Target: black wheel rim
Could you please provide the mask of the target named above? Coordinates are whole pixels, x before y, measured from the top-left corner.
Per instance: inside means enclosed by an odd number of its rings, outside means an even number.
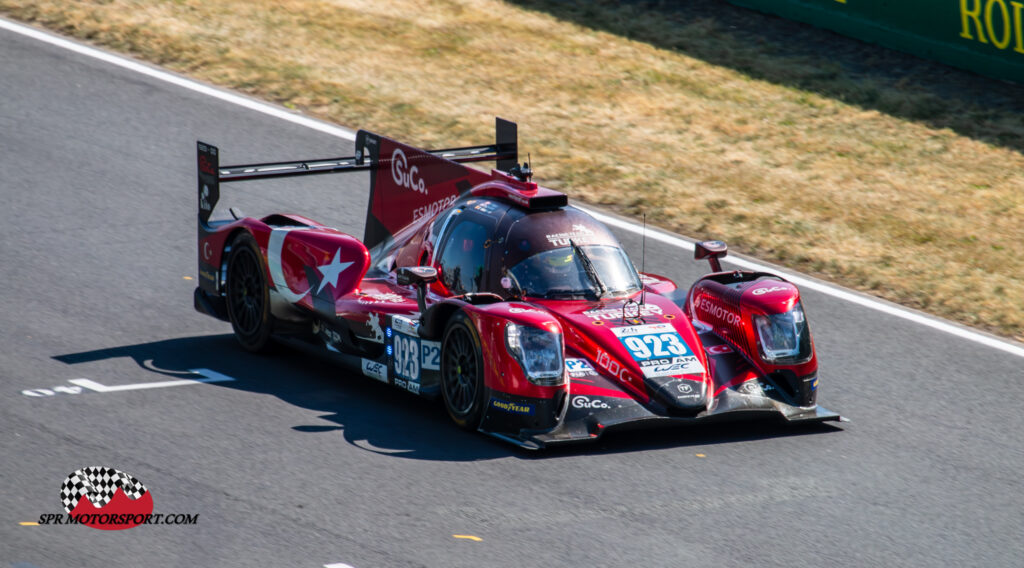
[[[470,413],[475,402],[478,386],[477,382],[478,372],[478,365],[475,346],[467,331],[457,327],[449,333],[444,352],[445,374],[444,387],[450,409],[454,414],[461,416]]]
[[[234,323],[238,331],[243,335],[255,335],[259,330],[262,320],[264,298],[263,281],[259,266],[253,253],[247,249],[241,249],[233,259],[229,271],[229,300]]]

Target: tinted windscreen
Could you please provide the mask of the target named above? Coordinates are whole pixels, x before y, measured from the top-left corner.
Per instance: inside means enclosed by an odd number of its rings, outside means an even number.
[[[584,298],[595,299],[605,296],[621,296],[638,291],[641,285],[637,274],[623,251],[618,247],[607,245],[582,245],[578,249],[584,256],[577,255],[571,246],[547,250],[531,256],[515,265],[509,271],[526,296],[549,298]],[[588,270],[587,259],[593,269]]]
[[[440,262],[442,283],[455,294],[463,294],[469,292],[479,292],[482,288],[487,250],[485,244],[488,240],[488,232],[487,228],[471,220],[466,219],[455,222],[441,255]]]

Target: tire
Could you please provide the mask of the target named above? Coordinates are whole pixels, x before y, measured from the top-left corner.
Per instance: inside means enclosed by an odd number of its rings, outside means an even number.
[[[226,299],[228,315],[236,338],[243,348],[251,352],[258,352],[266,350],[273,330],[273,318],[270,312],[269,289],[266,279],[266,270],[264,261],[254,238],[248,233],[244,233],[233,239],[227,265],[226,286]]]
[[[459,427],[472,430],[479,426],[484,412],[485,394],[483,358],[480,339],[472,322],[463,311],[458,311],[449,321],[444,332],[441,351],[441,390],[447,412],[451,418]]]

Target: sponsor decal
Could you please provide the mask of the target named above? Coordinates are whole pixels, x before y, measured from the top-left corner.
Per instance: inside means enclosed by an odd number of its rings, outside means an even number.
[[[714,345],[705,347],[705,351],[709,354],[714,355],[720,355],[724,354],[733,353],[733,349],[729,345],[725,344],[718,345]]]
[[[569,377],[572,378],[580,378],[588,376],[596,376],[597,372],[593,368],[585,359],[571,358],[567,358],[565,361],[565,367]]]
[[[336,346],[342,343],[342,337],[338,332],[325,325],[318,320],[314,320],[312,327],[314,334],[318,335],[328,346]]]
[[[760,396],[762,397],[767,396],[766,393],[776,389],[770,384],[762,382],[756,379],[754,379],[744,383],[737,388],[738,391],[749,396]]]
[[[545,238],[554,246],[570,246],[570,240],[574,241],[578,244],[588,242],[594,234],[594,231],[581,224],[574,224],[570,231],[545,235]]]
[[[203,173],[210,175],[216,175],[216,171],[210,162],[208,157],[205,155],[200,155],[198,160],[198,164],[199,170]],[[209,147],[205,146],[202,147],[203,151],[210,151]],[[215,155],[215,152],[210,152]]]
[[[425,194],[428,193],[424,181],[419,175],[417,166],[409,167],[408,160],[405,154],[401,148],[397,148],[392,152],[391,167],[391,172],[394,182],[398,185],[405,188]]]
[[[696,309],[709,317],[721,320],[730,325],[738,325],[740,322],[740,316],[734,312],[712,302],[706,298],[699,298],[695,303]]]
[[[602,350],[599,350],[596,362],[600,367],[612,375],[621,380],[627,382],[631,382],[632,378],[629,374],[626,368],[622,366],[619,362],[614,359],[606,352]]]
[[[418,207],[413,210],[413,221],[415,221],[425,217],[432,217],[452,205],[458,199],[459,195],[453,195],[424,206]]]
[[[152,495],[141,481],[129,473],[110,467],[93,466],[79,469],[67,476],[61,485],[60,496],[65,514],[40,514],[37,524],[42,525],[78,524],[102,530],[126,530],[143,524],[184,525],[196,525],[199,514],[177,514],[153,513],[154,504]]]
[[[640,274],[641,281],[643,285],[648,286],[652,286],[660,284],[665,281],[646,274]]]
[[[615,308],[605,308],[601,309],[594,309],[583,312],[584,316],[597,320],[611,320],[620,319],[623,315],[623,309]],[[652,304],[643,304],[639,306],[639,317],[663,314],[663,309],[659,306]],[[638,316],[629,316],[633,318]]]
[[[216,281],[216,275],[212,271],[204,270],[200,270],[199,275],[203,278],[208,280],[212,282]]]
[[[209,193],[210,195],[209,187],[205,184],[204,184],[201,192],[199,206],[202,210],[207,211],[211,211],[212,207],[209,201]]]
[[[367,322],[373,337],[364,338],[377,343],[384,343],[385,337],[381,324],[382,314],[373,312],[369,313]]]
[[[473,209],[474,209],[483,213],[488,214],[498,209],[498,204],[492,201],[487,200],[483,200],[473,205]],[[470,202],[471,205],[474,202]]]
[[[642,361],[639,362],[641,366],[644,376],[649,378],[675,376],[685,374],[700,374],[704,372],[704,368],[696,356],[690,355],[691,356],[676,357],[665,359]]]
[[[365,376],[387,383],[387,368],[386,364],[362,358],[362,371]]]
[[[400,333],[413,336],[418,336],[418,329],[420,322],[416,320],[402,316],[396,315],[392,315],[392,326],[394,331]]]
[[[629,352],[632,358],[640,364],[644,376],[649,378],[689,374],[703,374],[704,368],[698,359],[692,352],[672,325],[667,323],[660,323],[612,328],[612,332],[617,336]]]
[[[357,301],[362,304],[391,303],[401,303],[406,301],[406,297],[390,292],[382,292],[380,293],[373,293],[363,294],[359,296]]]
[[[676,389],[680,394],[676,395],[676,399],[699,399],[701,396],[700,389],[694,384],[689,381],[681,380],[676,385]]]
[[[761,288],[756,288],[751,291],[752,295],[758,296],[774,292],[783,291],[788,291],[789,288],[782,286],[771,286],[773,287]]]
[[[545,312],[541,310],[533,308],[510,307],[508,310],[510,313],[517,314],[532,313],[545,314]]]
[[[534,405],[503,400],[492,398],[490,402],[491,407],[504,412],[519,415],[533,415],[535,411]]]
[[[586,396],[574,396],[571,403],[573,408],[582,409],[608,409],[613,408],[601,399],[597,398],[592,399]]]

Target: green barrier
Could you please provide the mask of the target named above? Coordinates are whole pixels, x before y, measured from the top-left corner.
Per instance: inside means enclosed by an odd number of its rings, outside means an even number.
[[[729,0],[731,3],[829,29],[845,35],[893,48],[993,77],[1024,83],[1024,0]]]

